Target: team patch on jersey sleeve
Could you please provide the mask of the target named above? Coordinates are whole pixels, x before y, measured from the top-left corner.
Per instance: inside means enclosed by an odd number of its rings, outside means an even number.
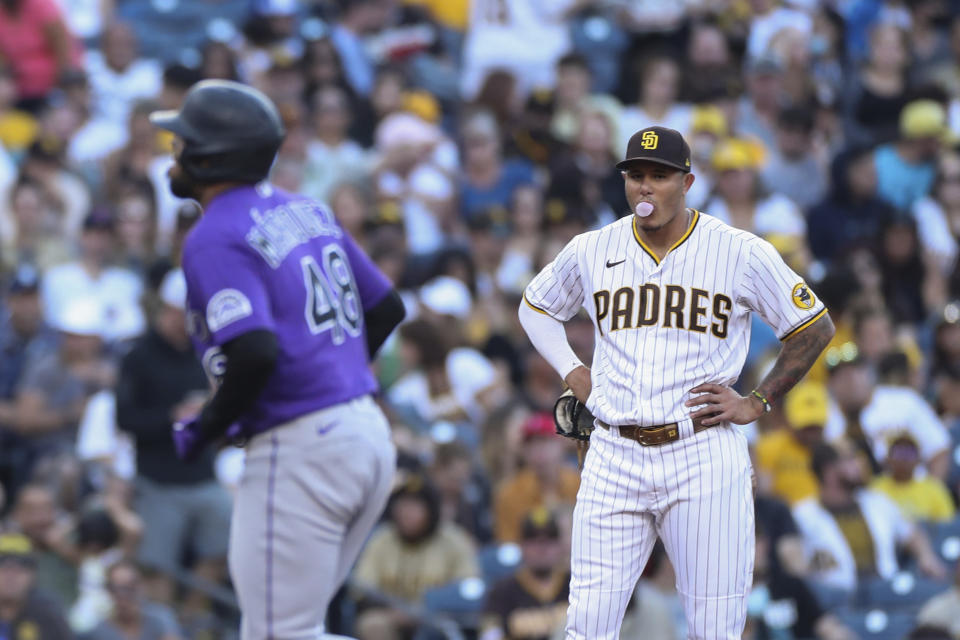
[[[799,308],[805,310],[811,309],[816,303],[815,297],[804,282],[800,282],[795,285],[792,290],[792,299],[794,304]]]
[[[251,302],[243,292],[232,288],[227,288],[219,291],[211,297],[207,305],[206,312],[207,324],[211,332],[216,332],[233,323],[249,316],[253,313]]]

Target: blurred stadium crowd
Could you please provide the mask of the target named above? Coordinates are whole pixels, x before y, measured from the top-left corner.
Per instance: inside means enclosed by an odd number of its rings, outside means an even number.
[[[578,486],[575,452],[554,430],[550,414],[562,383],[530,347],[515,317],[523,287],[573,235],[629,214],[615,162],[633,131],[653,123],[674,127],[692,142],[696,178],[687,204],[769,239],[826,302],[839,331],[805,382],[749,431],[757,483],[757,567],[745,638],[960,638],[960,303],[960,66],[960,3],[941,0],[0,0],[0,639],[234,638],[238,615],[225,570],[231,492],[242,472],[242,450],[229,446],[189,466],[176,461],[169,436],[171,421],[196,411],[208,393],[207,381],[188,344],[177,251],[200,211],[166,190],[171,140],[148,123],[151,110],[178,107],[186,89],[202,78],[235,78],[262,88],[279,104],[289,132],[272,172],[276,185],[324,200],[403,293],[409,316],[375,363],[400,456],[396,493],[331,612],[329,629],[363,638],[558,638],[565,613],[570,515]],[[637,588],[621,637],[670,640],[687,637],[669,562],[658,548]],[[742,389],[750,389],[769,366],[779,345],[768,327],[756,324]],[[583,316],[567,325],[571,345],[589,364],[593,327]]]

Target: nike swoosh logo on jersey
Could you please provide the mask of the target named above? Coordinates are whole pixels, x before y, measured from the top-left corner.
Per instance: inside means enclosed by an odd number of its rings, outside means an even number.
[[[329,432],[338,425],[338,422],[334,422],[318,427],[317,431],[318,435],[324,435]]]
[[[608,259],[606,262],[606,267],[609,268],[616,266],[625,262],[625,259],[616,262],[612,262]]]

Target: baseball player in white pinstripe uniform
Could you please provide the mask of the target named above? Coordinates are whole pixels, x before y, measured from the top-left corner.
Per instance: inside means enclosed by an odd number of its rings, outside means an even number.
[[[529,284],[519,314],[531,342],[561,375],[574,395],[575,415],[583,402],[593,425],[574,514],[567,639],[617,639],[627,603],[658,535],[675,567],[678,590],[686,612],[689,638],[740,638],[744,625],[754,557],[752,471],[745,437],[734,425],[749,423],[770,409],[807,371],[834,333],[833,325],[821,301],[766,241],[685,206],[685,194],[693,182],[688,145],[676,130],[654,126],[637,132],[629,142],[626,159],[616,166],[623,172],[627,199],[635,213],[605,227],[576,236]],[[757,313],[781,336],[782,349],[772,369],[755,390],[743,397],[732,389],[747,356],[751,313]],[[584,307],[595,325],[595,349],[591,370],[583,366],[566,341],[563,324]],[[558,428],[569,430],[558,417]]]

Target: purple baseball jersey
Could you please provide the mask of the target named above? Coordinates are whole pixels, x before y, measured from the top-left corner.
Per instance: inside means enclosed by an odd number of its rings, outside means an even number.
[[[322,204],[263,184],[235,188],[216,196],[185,240],[182,261],[188,289],[187,304],[189,332],[208,376],[216,382],[224,371],[225,359],[219,347],[241,334],[262,328],[274,332],[278,338],[279,354],[276,369],[253,409],[240,419],[248,435],[258,433],[302,415],[376,391],[377,385],[369,366],[363,311],[384,299],[392,285],[335,220],[334,214]]]

